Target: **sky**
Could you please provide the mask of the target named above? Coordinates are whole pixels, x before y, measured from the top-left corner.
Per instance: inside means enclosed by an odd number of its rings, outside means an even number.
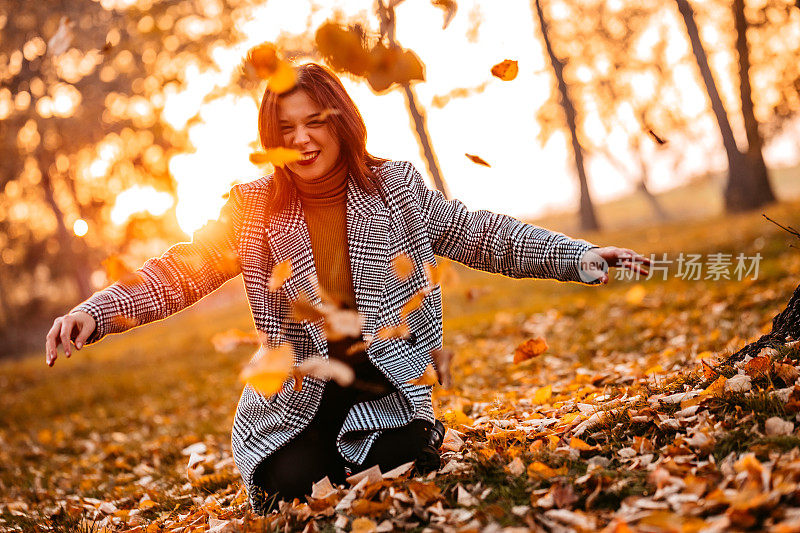
[[[487,209],[523,218],[540,215],[549,210],[577,209],[577,180],[568,138],[558,132],[542,147],[537,139],[536,109],[547,99],[552,79],[528,0],[459,1],[457,13],[446,30],[442,30],[443,12],[428,1],[407,0],[397,8],[397,42],[415,51],[426,66],[426,80],[413,85],[420,104],[424,107],[431,139],[451,194],[472,209]],[[202,121],[189,127],[189,137],[196,151],[172,157],[169,167],[178,184],[177,218],[187,235],[218,215],[225,194],[233,183],[250,181],[264,174],[247,159],[257,135],[257,103],[251,98],[230,95],[202,104],[203,97],[218,85],[224,85],[249,48],[264,41],[274,41],[281,33],[302,34],[337,16],[343,22],[370,21],[374,30],[376,26],[371,0],[334,0],[315,8],[309,0],[270,0],[239,24],[247,39],[235,45],[212,51],[217,66],[203,70],[193,66],[186,71],[187,89],[168,95],[163,116],[178,129],[199,109]],[[345,86],[363,114],[368,130],[368,150],[379,157],[410,161],[426,176],[426,169],[401,90],[375,95],[365,83],[343,77]],[[718,132],[705,108],[704,96],[691,72],[686,72],[687,81],[683,104],[698,109],[697,127],[709,142],[685,144],[678,166],[652,149],[651,190],[658,191],[674,186],[708,169],[725,169],[724,153],[718,148]],[[596,201],[607,200],[633,189],[635,175],[624,173],[601,158],[589,158],[587,167],[592,195]],[[507,83],[490,75],[492,65],[509,58],[519,61],[519,77]],[[114,220],[123,222],[129,213],[141,208],[146,191],[138,191],[117,203]],[[457,88],[485,88],[465,98],[453,98],[442,109],[431,105],[434,99]],[[790,159],[787,146],[767,151],[768,164]],[[637,168],[628,154],[618,149],[614,155],[631,169]],[[476,165],[463,154],[477,154],[491,164],[491,168]],[[676,55],[684,45],[676,23]],[[160,196],[158,210],[168,208]]]

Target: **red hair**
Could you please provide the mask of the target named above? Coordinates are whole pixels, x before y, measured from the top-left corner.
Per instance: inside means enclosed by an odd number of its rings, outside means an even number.
[[[336,75],[325,67],[315,63],[308,63],[296,67],[297,79],[295,87],[288,93],[277,94],[267,89],[264,93],[259,111],[258,128],[260,141],[264,149],[284,146],[284,141],[278,123],[278,104],[281,97],[299,90],[304,91],[321,109],[335,110],[327,118],[327,125],[337,137],[340,145],[340,157],[344,158],[348,172],[362,190],[375,193],[378,189],[376,182],[377,178],[371,168],[383,164],[387,160],[370,155],[366,149],[366,127],[361,114]],[[282,167],[276,167],[270,185],[269,201],[271,214],[279,212],[287,207],[295,191],[293,183],[288,170]]]

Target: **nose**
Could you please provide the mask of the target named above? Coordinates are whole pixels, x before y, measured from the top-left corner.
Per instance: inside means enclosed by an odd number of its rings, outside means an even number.
[[[300,125],[295,128],[294,133],[292,140],[292,144],[296,146],[302,146],[306,144],[310,141],[310,137],[307,128],[304,126]]]

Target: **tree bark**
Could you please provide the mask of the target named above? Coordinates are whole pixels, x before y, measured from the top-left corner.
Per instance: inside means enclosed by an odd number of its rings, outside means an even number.
[[[556,78],[560,97],[560,102],[565,114],[568,127],[571,137],[571,142],[579,181],[580,195],[580,205],[579,210],[580,226],[582,230],[598,230],[600,227],[589,191],[584,162],[584,151],[577,134],[577,113],[569,94],[568,88],[563,75],[564,65],[562,61],[555,56],[550,40],[548,26],[545,20],[540,0],[534,0],[534,8],[537,15],[547,53]]]
[[[748,143],[748,148],[746,156],[751,172],[751,178],[749,196],[753,208],[776,201],[771,187],[765,162],[763,156],[763,139],[759,131],[759,123],[755,117],[750,80],[750,67],[749,44],[747,38],[748,23],[744,11],[745,5],[743,0],[734,0],[732,6],[737,36],[736,45],[738,55],[739,75],[739,85],[742,115]]]
[[[439,166],[437,158],[432,146],[427,128],[425,115],[420,107],[417,103],[415,94],[411,85],[405,84],[403,88],[409,113],[411,117],[418,140],[422,154],[426,162],[427,168],[433,179],[435,187],[447,198],[449,198],[448,191]]]
[[[675,0],[686,27],[693,52],[710,100],[712,109],[719,127],[728,161],[728,179],[724,193],[725,207],[727,211],[734,212],[743,211],[758,206],[753,205],[750,192],[751,170],[746,157],[738,148],[729,120],[709,65],[707,56],[699,36],[699,32],[695,19],[693,10],[688,0]]]

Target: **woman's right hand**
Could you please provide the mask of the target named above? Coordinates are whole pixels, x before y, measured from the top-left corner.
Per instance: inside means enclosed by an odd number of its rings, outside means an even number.
[[[58,355],[58,348],[59,344],[63,344],[66,357],[71,357],[71,352],[70,341],[73,341],[76,349],[80,350],[88,338],[96,328],[96,323],[93,317],[88,313],[81,311],[77,311],[72,313],[56,318],[52,327],[46,337],[46,363],[52,367]]]

